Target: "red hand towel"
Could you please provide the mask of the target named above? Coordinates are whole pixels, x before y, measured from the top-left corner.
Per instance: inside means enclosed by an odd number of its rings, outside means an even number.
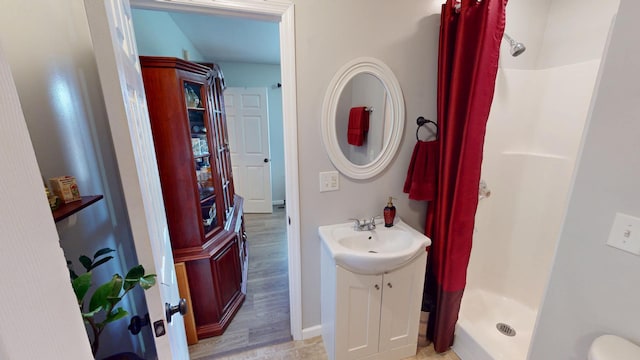
[[[440,145],[438,140],[426,142],[420,141],[415,145],[403,189],[404,192],[409,194],[409,199],[416,200],[422,200],[429,201],[434,199],[437,189],[437,177],[439,158]]]
[[[369,113],[366,109],[366,107],[353,107],[350,111],[349,117],[347,137],[348,137],[348,143],[355,146],[361,146],[364,144],[364,140],[369,128]]]

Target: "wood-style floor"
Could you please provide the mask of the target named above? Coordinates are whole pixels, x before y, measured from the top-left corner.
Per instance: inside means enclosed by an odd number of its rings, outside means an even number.
[[[283,208],[274,207],[272,214],[244,214],[245,228],[247,235],[249,262],[247,288],[247,294],[244,303],[222,336],[204,339],[189,347],[190,359],[214,359],[255,348],[291,341],[289,305],[287,247],[285,213]]]
[[[284,360],[295,360],[299,359],[310,360],[326,360],[327,357],[321,337],[316,337],[311,339],[302,341],[292,341],[276,345],[251,350],[224,357],[221,359],[236,360],[269,360],[273,359]],[[458,356],[451,350],[445,353],[437,354],[434,350],[432,345],[423,347],[419,347],[415,356],[405,359],[422,360],[460,360]]]

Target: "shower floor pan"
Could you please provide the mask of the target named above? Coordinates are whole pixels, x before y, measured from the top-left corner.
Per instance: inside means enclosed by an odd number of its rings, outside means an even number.
[[[536,311],[516,301],[487,291],[474,289],[465,291],[458,320],[453,348],[454,352],[463,360],[526,360],[527,354],[536,317]]]

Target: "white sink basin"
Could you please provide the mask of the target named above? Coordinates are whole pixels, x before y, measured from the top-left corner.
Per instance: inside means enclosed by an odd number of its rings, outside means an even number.
[[[353,222],[333,225],[320,226],[318,232],[324,244],[337,264],[355,273],[370,275],[388,272],[407,264],[423,251],[431,242],[429,238],[415,230],[399,219],[393,227],[387,228],[382,224],[378,225],[376,229],[359,231],[354,230]]]

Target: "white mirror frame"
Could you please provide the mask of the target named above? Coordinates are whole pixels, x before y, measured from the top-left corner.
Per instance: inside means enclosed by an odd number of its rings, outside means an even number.
[[[369,179],[383,171],[394,157],[402,139],[405,121],[405,111],[403,95],[398,80],[388,66],[378,59],[367,57],[363,57],[352,60],[339,69],[329,85],[323,102],[322,123],[322,135],[325,148],[333,165],[345,176],[355,179]],[[336,115],[339,99],[345,87],[353,77],[363,73],[372,75],[379,79],[389,96],[390,104],[391,123],[389,136],[380,153],[371,163],[363,165],[357,165],[351,162],[342,152],[338,141],[336,126]]]

